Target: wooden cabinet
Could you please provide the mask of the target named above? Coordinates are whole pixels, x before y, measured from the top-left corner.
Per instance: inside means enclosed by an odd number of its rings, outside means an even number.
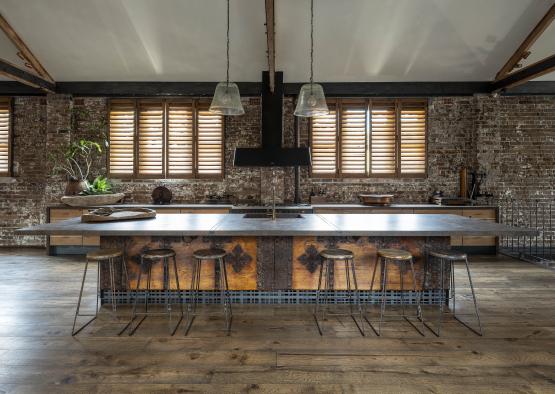
[[[180,209],[178,208],[156,208],[155,210],[157,215],[164,214],[178,214],[180,213]]]
[[[317,214],[405,214],[409,214],[413,213],[413,209],[397,208],[385,208],[387,207],[379,208],[375,207],[361,208],[356,208],[326,207],[324,208],[314,208],[314,213]]]
[[[497,238],[494,236],[464,236],[463,239],[463,246],[472,247],[495,247],[497,243]],[[485,220],[489,221],[496,222],[497,218],[497,214],[496,209],[492,208],[485,208],[483,209],[463,209],[463,216],[475,219]]]
[[[189,208],[187,209],[180,209],[180,213],[184,213],[205,214],[225,214],[229,213],[230,210],[227,208],[213,208],[193,209]]]
[[[49,221],[53,223],[65,220],[76,217],[80,217],[82,210],[78,208],[54,208],[50,210]],[[50,236],[49,244],[52,246],[66,246],[73,245],[82,246],[83,241],[82,237],[73,235],[69,236],[61,235],[54,236]]]

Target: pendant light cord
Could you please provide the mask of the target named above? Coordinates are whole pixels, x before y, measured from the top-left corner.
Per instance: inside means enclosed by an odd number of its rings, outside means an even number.
[[[230,0],[227,0],[227,30],[226,35],[227,33],[226,50],[226,57],[227,61],[226,68],[226,83],[228,87],[229,85],[229,77],[230,59],[229,55],[230,41]]]
[[[312,87],[313,81],[313,68],[314,40],[313,36],[314,24],[314,0],[311,0],[311,7],[310,11],[311,15],[310,25],[311,23],[310,48],[310,83]]]

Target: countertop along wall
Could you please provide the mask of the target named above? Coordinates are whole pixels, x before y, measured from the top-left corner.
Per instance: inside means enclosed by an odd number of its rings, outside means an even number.
[[[461,166],[478,167],[488,174],[482,191],[491,192],[498,196],[510,195],[521,198],[554,199],[555,169],[555,98],[551,96],[523,97],[501,97],[478,96],[431,98],[429,102],[428,173],[427,179],[402,179],[326,180],[310,179],[306,169],[301,170],[301,198],[306,203],[312,189],[322,189],[332,202],[354,202],[360,192],[394,192],[397,202],[425,202],[432,191],[438,189],[454,196],[458,191],[458,171]],[[86,112],[77,111],[77,134],[94,138],[90,127],[106,119],[108,99],[104,98],[75,98],[65,95],[49,95],[45,97],[17,97],[14,101],[14,177],[0,179],[0,246],[27,245],[44,246],[44,240],[42,236],[13,237],[13,230],[20,227],[45,222],[46,205],[57,203],[66,183],[61,176],[52,176],[50,167],[47,163],[47,151],[68,141],[72,106]],[[271,183],[275,178],[279,202],[292,203],[294,195],[294,169],[244,168],[232,168],[232,160],[234,147],[258,146],[260,142],[260,98],[243,98],[246,115],[226,118],[225,145],[225,180],[150,180],[115,182],[115,190],[133,193],[131,202],[148,203],[154,186],[165,185],[173,191],[175,203],[199,203],[212,194],[232,194],[236,200],[243,200],[251,196],[256,204],[267,204],[271,199]],[[294,101],[286,97],[284,107],[284,143],[292,147],[294,124]],[[301,144],[308,142],[307,121],[300,120]],[[105,166],[103,157],[96,167],[99,171]]]

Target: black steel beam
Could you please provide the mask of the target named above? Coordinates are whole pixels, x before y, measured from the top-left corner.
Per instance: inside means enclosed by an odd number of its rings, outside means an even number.
[[[77,96],[95,96],[118,97],[139,97],[162,96],[174,96],[209,97],[213,95],[217,82],[58,82],[57,89],[57,93],[71,94]],[[239,82],[238,85],[241,95],[246,97],[251,96],[259,96],[261,93],[261,82]]]
[[[0,74],[7,76],[9,78],[30,86],[49,92],[54,92],[56,88],[56,84],[46,80],[36,75],[19,68],[8,62],[4,60],[0,59]]]
[[[0,81],[0,96],[30,96],[45,95],[46,93],[42,90],[29,86],[19,82],[13,81]]]
[[[491,82],[396,82],[362,83],[356,82],[334,83],[323,83],[326,95],[330,97],[425,97],[448,96],[470,96],[476,94],[487,94],[492,92]],[[212,97],[217,82],[57,82],[55,92],[78,96],[117,97],[185,96],[196,97]],[[555,95],[555,81],[532,81],[504,91],[502,95]],[[29,95],[43,95],[44,91],[12,81],[0,81],[0,95],[24,96]],[[241,95],[245,97],[256,97],[261,95],[262,86],[261,82],[244,82],[239,84]],[[301,83],[284,83],[284,92],[285,96],[296,96],[300,89]]]
[[[422,97],[445,96],[464,96],[489,92],[488,88],[489,82],[323,82],[322,85],[327,96],[338,97]],[[302,83],[285,83],[285,95],[296,95],[299,91]]]

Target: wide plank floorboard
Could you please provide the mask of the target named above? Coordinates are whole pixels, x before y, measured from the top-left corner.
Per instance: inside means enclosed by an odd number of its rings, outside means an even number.
[[[425,337],[420,336],[405,321],[389,321],[383,325],[383,336],[378,339],[366,325],[368,337],[361,337],[352,320],[346,317],[331,317],[324,324],[325,337],[318,336],[309,306],[273,306],[235,305],[232,335],[227,337],[223,329],[223,319],[217,306],[202,307],[189,336],[184,337],[182,325],[175,337],[169,337],[167,320],[149,317],[133,337],[115,335],[130,313],[128,306],[119,308],[117,317],[105,310],[98,319],[75,338],[70,335],[84,260],[79,257],[47,257],[42,250],[30,249],[0,250],[0,393],[279,393],[403,393],[407,392],[456,393],[555,393],[555,272],[505,257],[478,256],[471,259],[471,267],[481,309],[485,337],[477,337],[452,319],[446,318],[442,337],[438,338],[427,331]],[[462,279],[463,267],[457,267],[458,294],[465,299],[457,304],[463,314],[472,312],[469,286]],[[426,306],[424,314],[434,324],[435,311]]]

